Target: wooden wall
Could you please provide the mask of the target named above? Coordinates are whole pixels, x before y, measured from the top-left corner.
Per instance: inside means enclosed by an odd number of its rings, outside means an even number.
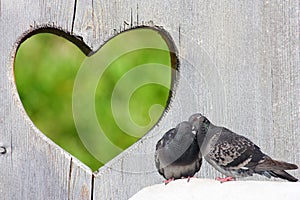
[[[140,1],[136,0],[108,1],[101,0],[83,1],[72,0],[56,1],[31,0],[21,1],[12,0],[0,2],[0,146],[6,149],[6,153],[0,154],[0,199],[126,199],[144,187],[162,181],[155,169],[153,155],[156,142],[164,132],[193,113],[202,112],[214,123],[225,126],[255,141],[266,153],[275,158],[300,164],[300,98],[299,23],[299,1],[260,1],[231,1],[227,0],[197,1]],[[15,54],[20,41],[29,32],[44,26],[57,28],[76,36],[82,37],[84,42],[94,51],[104,44],[108,39],[120,32],[140,25],[161,26],[170,34],[178,51],[179,69],[170,105],[159,123],[141,140],[94,173],[43,135],[33,124],[25,112],[17,92],[14,80],[13,68]],[[219,174],[205,163],[198,176],[213,178]],[[300,178],[300,169],[291,173]]]

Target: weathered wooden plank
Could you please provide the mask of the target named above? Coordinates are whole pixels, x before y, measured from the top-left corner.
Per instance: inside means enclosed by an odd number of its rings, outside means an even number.
[[[169,110],[158,124],[140,141],[98,171],[94,183],[94,199],[126,199],[144,186],[159,182],[163,179],[155,171],[153,156],[156,141],[161,137],[162,133],[179,122],[187,119],[190,114],[201,111],[215,123],[226,126],[235,131],[248,137],[257,143],[267,153],[276,158],[296,163],[300,163],[299,133],[299,87],[299,25],[298,20],[299,6],[296,1],[264,1],[247,2],[217,1],[186,1],[182,2],[156,1],[118,1],[110,2],[98,0],[78,3],[73,33],[82,35],[84,40],[96,50],[113,35],[123,30],[143,24],[152,24],[162,26],[170,33],[178,49],[180,62],[180,78]],[[219,174],[205,163],[198,176],[213,178]],[[299,177],[298,170],[291,173]],[[254,179],[263,179],[255,176]],[[129,186],[124,190],[125,185]]]
[[[68,199],[75,200],[85,200],[92,199],[92,183],[93,177],[91,169],[85,166],[79,161],[75,158],[72,158],[72,161],[70,166],[69,177],[67,180],[68,186]]]
[[[0,199],[91,199],[91,194],[92,172],[71,156],[43,135],[33,124],[25,112],[18,95],[14,81],[13,64],[17,46],[24,34],[39,27],[47,26],[60,28],[68,32],[72,32],[72,23],[74,7],[74,1],[67,1],[0,1],[0,32],[2,36],[0,39],[0,101],[0,145],[6,149],[6,154],[0,154]]]
[[[289,1],[275,3],[271,1],[267,9],[270,14],[267,19],[266,29],[267,33],[267,43],[273,48],[266,49],[267,54],[270,59],[269,61],[272,68],[271,72],[272,76],[272,104],[273,132],[268,136],[273,137],[271,141],[270,149],[274,154],[280,158],[286,158],[295,161],[298,165],[300,162],[300,153],[299,149],[300,133],[299,135],[300,127],[300,83],[299,74],[300,76],[299,46],[300,42],[299,37],[299,2]],[[299,178],[299,170],[295,173]]]

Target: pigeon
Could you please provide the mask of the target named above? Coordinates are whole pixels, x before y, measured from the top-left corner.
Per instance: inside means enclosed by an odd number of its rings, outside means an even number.
[[[157,142],[156,146],[155,157],[155,164],[158,171],[166,180],[164,182],[166,184],[176,179],[184,178],[188,178],[188,182],[191,176],[192,178],[195,173],[199,171],[202,163],[202,157],[199,146],[198,147],[196,136],[196,131],[192,130],[192,126],[188,121],[183,121],[176,126],[176,128],[173,128],[166,132],[161,139]]]
[[[256,174],[263,175],[269,178],[274,177],[284,179],[292,182],[296,182],[299,180],[285,171],[288,170],[298,169],[297,165],[281,161],[275,160],[262,152],[259,147],[247,138],[237,134],[226,128],[213,125],[207,118],[199,113],[192,115],[189,119],[189,121],[197,131],[197,140],[202,154],[206,161],[223,174],[227,176],[226,178],[216,178],[222,182],[233,180],[239,177],[244,177],[251,176],[256,173]]]

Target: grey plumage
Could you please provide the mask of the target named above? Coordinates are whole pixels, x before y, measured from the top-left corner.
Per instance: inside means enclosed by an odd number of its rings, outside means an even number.
[[[200,146],[200,150],[206,161],[209,163],[224,175],[236,178],[237,177],[242,177],[251,176],[255,173],[269,177],[267,178],[273,177],[280,178],[294,182],[299,180],[288,173],[284,170],[298,169],[298,166],[290,163],[274,160],[262,152],[258,146],[245,137],[237,134],[226,128],[213,125],[206,117],[198,113],[193,115],[189,119],[189,121],[197,131],[197,135],[198,145]]]
[[[184,122],[179,123],[176,127],[171,129],[164,134],[162,138],[158,141],[156,145],[155,158],[155,164],[158,171],[164,178],[169,179],[178,179],[184,177],[192,177],[198,170],[199,172],[202,162],[202,156],[199,149],[196,138],[196,131],[192,131],[192,125],[188,122],[184,121]]]

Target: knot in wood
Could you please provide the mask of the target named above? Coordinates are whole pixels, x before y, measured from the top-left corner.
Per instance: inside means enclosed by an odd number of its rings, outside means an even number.
[[[1,146],[0,147],[0,154],[5,154],[7,151],[5,147]]]

